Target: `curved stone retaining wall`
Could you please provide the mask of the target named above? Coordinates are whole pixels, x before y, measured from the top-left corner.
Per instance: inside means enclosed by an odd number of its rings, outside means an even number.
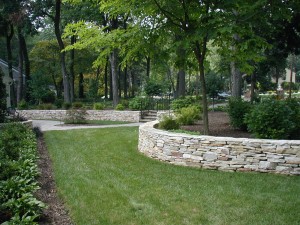
[[[150,157],[178,165],[190,166],[227,171],[251,171],[275,173],[295,175],[300,175],[300,141],[292,140],[274,140],[258,139],[236,138],[224,137],[204,136],[200,136],[184,134],[178,134],[160,130],[153,128],[159,121],[153,121],[140,126],[139,131],[139,143],[138,147],[139,151]]]
[[[105,110],[87,110],[87,115],[86,119],[89,120],[103,120],[116,121],[135,122],[139,122],[140,120],[140,111],[127,111]],[[60,120],[64,120],[66,116],[66,110],[18,110],[19,115],[20,115],[28,119],[43,119]]]

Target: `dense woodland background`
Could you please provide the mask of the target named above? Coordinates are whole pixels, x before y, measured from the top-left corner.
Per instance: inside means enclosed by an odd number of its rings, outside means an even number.
[[[203,120],[207,125],[207,97],[215,97],[217,93],[225,91],[236,97],[241,97],[244,91],[251,89],[251,100],[255,100],[255,93],[276,90],[278,79],[286,74],[285,67],[297,73],[296,79],[299,83],[300,58],[298,57],[300,48],[300,2],[296,0],[232,0],[151,0],[147,1],[133,0],[124,1],[118,0],[9,0],[0,0],[0,58],[8,62],[12,79],[12,66],[18,67],[20,74],[13,84],[14,94],[12,98],[14,107],[24,101],[33,105],[53,100],[60,100],[67,103],[78,101],[90,101],[95,102],[110,98],[114,107],[123,99],[144,95],[171,96],[175,98],[191,95],[202,96]],[[297,82],[286,86],[298,90]]]

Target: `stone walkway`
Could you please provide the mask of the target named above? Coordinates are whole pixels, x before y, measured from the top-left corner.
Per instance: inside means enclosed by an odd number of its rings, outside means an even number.
[[[33,127],[39,127],[41,131],[61,130],[84,129],[91,128],[89,129],[96,128],[100,128],[119,127],[127,127],[138,126],[142,124],[143,123],[132,123],[124,124],[106,125],[65,125],[63,126],[64,123],[60,121],[42,120],[32,120],[33,124]]]

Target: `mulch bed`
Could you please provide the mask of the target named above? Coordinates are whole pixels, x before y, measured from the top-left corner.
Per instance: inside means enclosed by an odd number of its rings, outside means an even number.
[[[238,138],[251,138],[251,134],[250,133],[238,130],[235,129],[230,126],[229,118],[226,112],[209,112],[209,127],[210,135],[213,136],[233,137]],[[203,121],[198,121],[200,122],[195,125],[187,126],[181,126],[181,129],[189,131],[194,131],[199,132],[200,130],[200,134],[203,130]]]
[[[41,174],[38,181],[40,183],[41,189],[37,193],[37,198],[42,201],[49,207],[44,210],[39,222],[40,225],[47,225],[51,224],[58,225],[72,225],[72,222],[64,205],[62,201],[58,198],[57,193],[55,182],[53,176],[52,163],[43,138],[42,133],[38,139],[38,148],[39,158],[38,165],[40,169]],[[217,136],[231,137],[242,138],[247,138],[251,137],[249,133],[236,130],[231,127],[229,123],[229,118],[227,114],[223,112],[209,112],[210,135]],[[190,126],[182,126],[182,130],[183,129],[190,131],[199,131],[203,130],[203,123],[200,121],[198,124]]]
[[[43,212],[43,214],[39,222],[40,225],[47,225],[51,224],[56,225],[71,225],[72,223],[67,211],[64,206],[63,202],[59,199],[57,195],[57,191],[55,183],[53,176],[52,163],[48,152],[42,135],[38,139],[38,151],[39,157],[38,164],[41,174],[39,177],[38,181],[40,185],[41,189],[37,191],[37,198],[43,202],[48,206]]]

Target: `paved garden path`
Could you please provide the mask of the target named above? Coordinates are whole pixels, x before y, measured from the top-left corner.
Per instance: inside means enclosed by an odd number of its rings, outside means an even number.
[[[69,124],[67,125],[63,125],[64,123],[60,121],[42,120],[33,120],[33,127],[38,127],[42,130],[41,131],[60,130],[82,129],[93,128],[100,128],[119,127],[127,127],[138,126],[142,123],[132,123],[124,124],[106,125],[73,125]]]

